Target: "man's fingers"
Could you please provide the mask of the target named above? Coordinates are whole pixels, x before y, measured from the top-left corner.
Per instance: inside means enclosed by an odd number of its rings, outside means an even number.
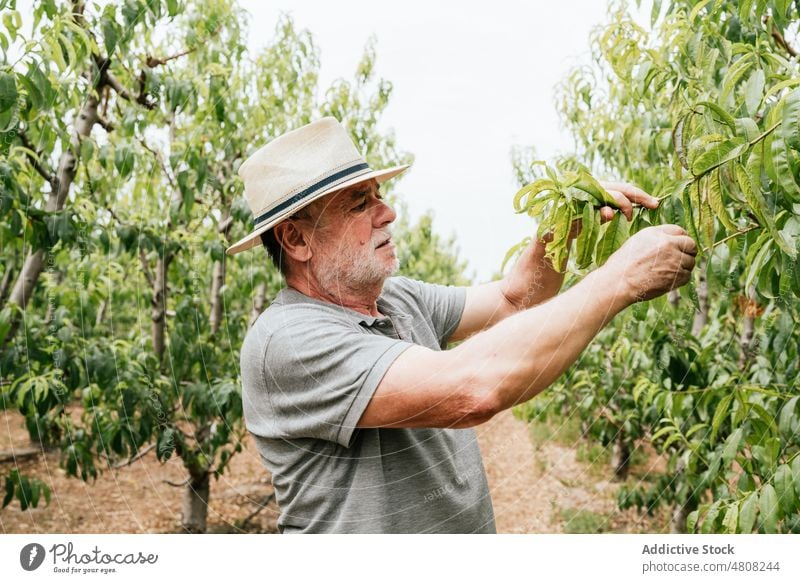
[[[660,201],[634,185],[628,183],[611,181],[613,182],[599,182],[607,191],[614,190],[620,192],[630,201],[638,203],[647,208],[654,209],[658,207]]]
[[[631,201],[621,192],[616,190],[612,190],[606,189],[609,194],[613,197],[616,202],[618,206],[620,211],[624,214],[628,221],[632,221],[632,216],[633,210]]]
[[[694,269],[695,265],[695,259],[693,255],[684,254],[681,258],[681,268],[685,270],[690,271]]]
[[[681,235],[678,240],[678,244],[681,251],[693,257],[697,255],[698,249],[696,242],[689,236]]]
[[[653,227],[663,231],[664,231],[668,234],[678,236],[688,236],[688,234],[683,228],[678,225],[672,224],[664,224]]]
[[[607,222],[613,219],[614,213],[614,209],[608,206],[604,206],[600,208],[601,223]]]

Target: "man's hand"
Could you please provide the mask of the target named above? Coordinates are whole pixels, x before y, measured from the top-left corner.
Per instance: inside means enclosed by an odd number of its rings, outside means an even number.
[[[657,208],[659,204],[659,200],[637,187],[628,183],[618,182],[600,182],[601,186],[613,197],[622,212],[629,222],[633,219],[633,203],[638,203],[646,208],[653,209]],[[604,206],[600,208],[601,220],[603,222],[610,221],[614,215],[615,209],[609,206]]]
[[[646,208],[653,209],[659,207],[659,200],[632,184],[614,181],[608,182],[601,181],[600,185],[614,198],[619,208],[628,221],[632,221],[633,215],[633,204],[637,203]],[[617,210],[609,206],[602,206],[600,210],[601,224],[612,220]],[[581,229],[581,218],[574,219],[569,236],[570,241],[577,238]],[[550,242],[553,238],[552,233],[547,233],[543,238],[544,243]]]
[[[689,237],[686,231],[677,225],[660,225],[643,229],[626,241],[608,260],[599,270],[612,274],[609,281],[618,282],[619,290],[630,303],[652,299],[689,282],[698,250],[695,241]]]

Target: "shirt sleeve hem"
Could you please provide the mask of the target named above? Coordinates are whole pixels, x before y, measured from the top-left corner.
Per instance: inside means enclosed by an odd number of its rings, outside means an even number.
[[[371,368],[359,392],[353,399],[338,432],[337,442],[347,448],[351,447],[357,424],[384,375],[390,366],[402,352],[414,345],[404,341],[400,341],[391,345],[378,359]]]

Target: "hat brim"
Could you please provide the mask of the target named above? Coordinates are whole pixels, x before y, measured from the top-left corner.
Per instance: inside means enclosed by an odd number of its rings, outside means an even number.
[[[259,226],[251,233],[229,247],[226,252],[229,256],[252,248],[261,244],[260,235],[293,214],[301,208],[322,197],[344,189],[359,183],[374,179],[382,183],[396,176],[406,170],[411,165],[402,165],[385,169],[372,171],[354,178],[329,189],[325,190],[299,202],[295,205],[289,207],[279,215]]]

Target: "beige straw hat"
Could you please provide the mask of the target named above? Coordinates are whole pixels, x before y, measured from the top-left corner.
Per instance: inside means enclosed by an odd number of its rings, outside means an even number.
[[[317,121],[281,135],[259,149],[243,162],[238,172],[244,183],[245,196],[253,214],[255,224],[253,232],[227,249],[227,253],[231,255],[251,248],[260,244],[260,235],[311,202],[323,196],[373,178],[381,183],[404,171],[410,165],[402,165],[380,170],[372,170],[358,151],[345,128],[334,117],[326,117]]]

